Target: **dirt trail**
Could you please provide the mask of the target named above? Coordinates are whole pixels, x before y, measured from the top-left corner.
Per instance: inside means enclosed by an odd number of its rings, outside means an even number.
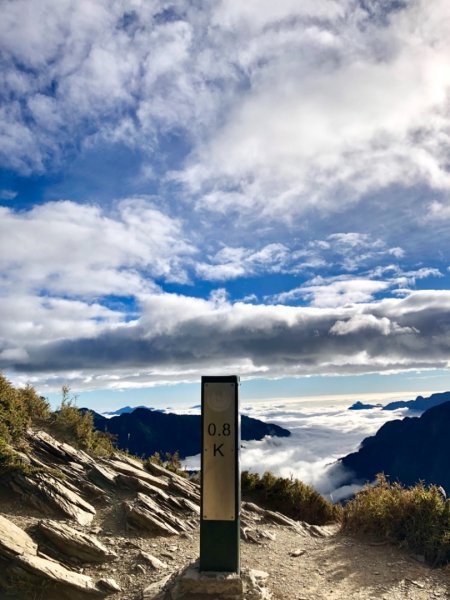
[[[403,551],[389,545],[375,545],[350,538],[335,531],[330,537],[324,538],[303,537],[288,529],[275,526],[269,526],[265,528],[276,535],[276,539],[260,546],[247,544],[242,545],[242,565],[264,570],[270,573],[269,585],[275,600],[345,600],[350,599],[367,600],[431,600],[435,598],[450,599],[450,569],[431,569]],[[304,551],[300,556],[292,557],[288,554],[296,550]]]

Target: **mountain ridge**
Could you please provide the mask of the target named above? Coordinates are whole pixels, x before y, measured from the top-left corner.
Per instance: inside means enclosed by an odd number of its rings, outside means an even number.
[[[393,401],[383,406],[382,404],[366,404],[358,401],[351,405],[347,410],[363,410],[377,408],[381,408],[384,410],[391,411],[406,408],[412,411],[420,412],[428,410],[428,409],[446,402],[450,401],[450,391],[434,393],[427,397],[419,395],[413,400],[401,401]]]
[[[107,418],[92,410],[95,430],[110,433],[116,436],[115,443],[117,447],[138,456],[148,457],[157,452],[162,454],[178,452],[181,458],[198,454],[201,450],[201,415],[180,415],[173,413],[165,413],[145,408],[137,407],[134,411]],[[267,435],[279,437],[287,437],[291,434],[287,429],[249,417],[241,414],[241,441],[260,440]],[[79,409],[85,411],[88,409]]]
[[[383,472],[392,482],[397,480],[406,485],[414,485],[420,481],[441,486],[450,492],[450,471],[449,467],[450,441],[448,434],[450,427],[450,402],[445,402],[430,408],[418,417],[407,417],[386,422],[373,436],[365,438],[357,451],[346,455],[337,462],[350,473],[342,485],[358,482],[373,481],[377,473]]]

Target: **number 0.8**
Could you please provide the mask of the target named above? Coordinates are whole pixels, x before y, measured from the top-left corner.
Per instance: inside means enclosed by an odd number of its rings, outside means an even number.
[[[207,430],[209,435],[211,436],[215,436],[217,432],[217,428],[215,423],[210,423],[208,426]],[[231,432],[231,427],[229,423],[224,423],[222,429],[222,435],[225,436],[229,436]]]

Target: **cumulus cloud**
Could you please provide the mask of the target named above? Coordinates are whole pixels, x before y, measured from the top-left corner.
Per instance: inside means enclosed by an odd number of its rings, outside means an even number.
[[[118,202],[114,208],[109,210],[91,205],[81,205],[68,201],[53,202],[35,206],[29,211],[19,213],[8,207],[0,207],[0,265],[3,274],[1,287],[16,295],[22,292],[43,292],[54,295],[67,295],[91,298],[110,294],[123,295],[134,295],[157,288],[154,283],[155,277],[171,281],[186,281],[187,276],[181,264],[181,257],[191,255],[195,249],[183,239],[182,226],[178,220],[170,218],[155,207],[150,198],[130,198]]]

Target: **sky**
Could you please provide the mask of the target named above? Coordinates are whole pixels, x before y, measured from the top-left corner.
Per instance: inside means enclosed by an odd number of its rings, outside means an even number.
[[[291,396],[450,389],[450,19],[447,0],[272,0],[168,2],[153,0],[0,0],[0,370],[19,386],[29,382],[50,398],[66,383],[93,407],[111,402],[113,408],[154,398],[191,400],[202,374],[239,374],[249,398]]]

